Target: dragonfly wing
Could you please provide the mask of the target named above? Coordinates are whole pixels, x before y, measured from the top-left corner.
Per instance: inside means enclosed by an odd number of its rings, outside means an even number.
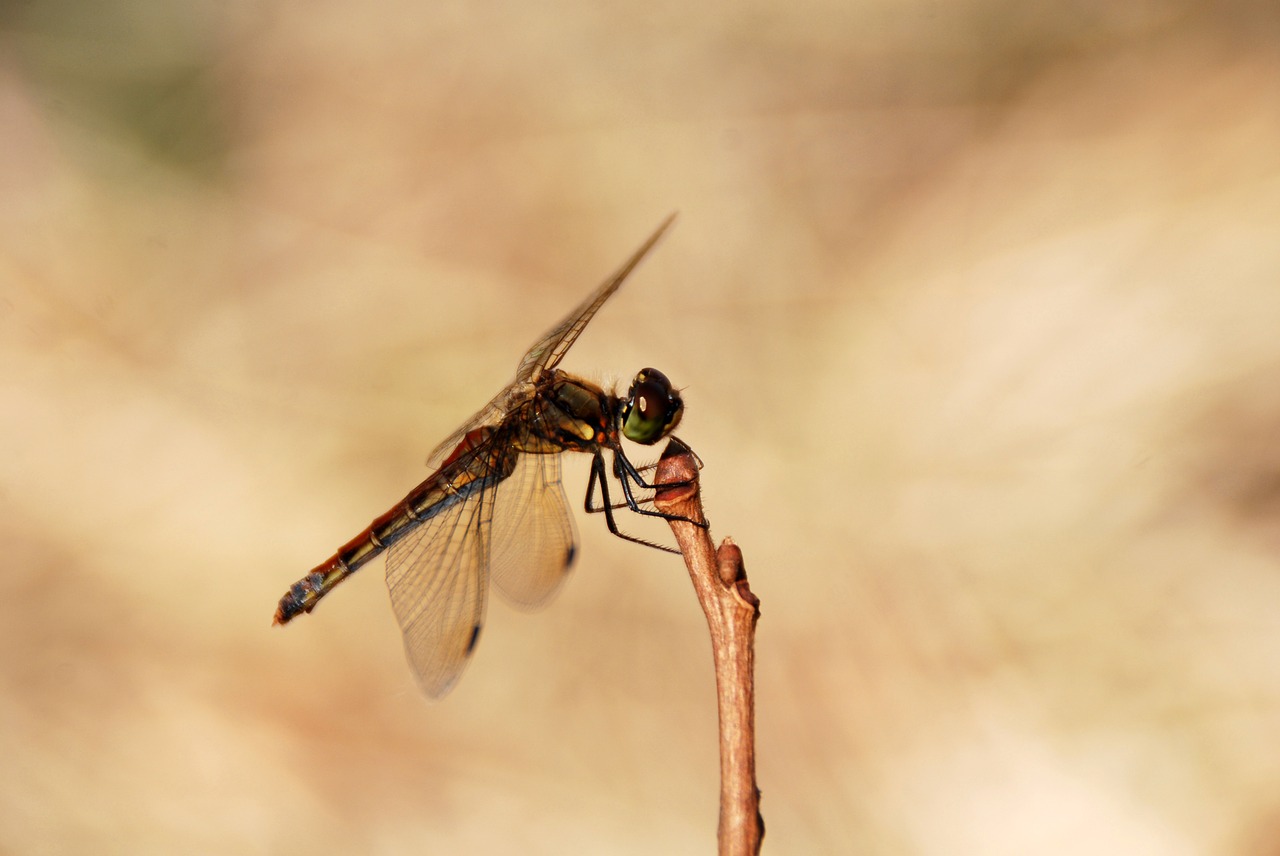
[[[407,657],[422,689],[432,698],[444,697],[458,680],[476,646],[484,619],[487,591],[491,523],[495,493],[491,479],[481,479],[466,486],[461,493],[443,501],[434,515],[389,547],[386,567],[387,583],[393,607],[402,631]]]
[[[536,380],[559,363],[594,315],[658,241],[676,218],[672,213],[655,231],[627,262],[558,325],[546,334],[526,352],[517,368],[516,379],[434,449],[427,458],[428,467],[435,470],[469,432],[484,425],[495,425],[533,393]]]
[[[516,377],[518,383],[522,381],[535,381],[545,372],[555,367],[561,360],[591,319],[605,302],[621,285],[632,271],[654,246],[674,221],[676,215],[672,213],[612,276],[603,283],[558,325],[532,346],[522,359],[518,367]]]
[[[495,503],[493,545],[492,578],[495,588],[513,605],[527,609],[535,609],[547,603],[557,592],[567,577],[575,555],[575,532],[569,505],[561,481],[561,458],[559,454],[526,454],[521,456],[512,475],[498,488]]]

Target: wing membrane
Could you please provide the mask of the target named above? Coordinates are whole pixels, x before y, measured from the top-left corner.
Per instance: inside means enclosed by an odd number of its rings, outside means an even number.
[[[494,497],[493,485],[482,479],[468,486],[463,494],[446,500],[446,505],[406,536],[389,547],[386,567],[387,583],[394,611],[402,631],[407,658],[424,692],[434,698],[443,697],[456,683],[476,646],[485,615],[491,525]]]
[[[545,372],[555,367],[559,363],[594,315],[606,301],[621,285],[632,271],[654,246],[674,221],[676,215],[672,213],[615,273],[558,325],[532,346],[522,359],[518,367],[516,377],[517,383],[521,381],[535,381]]]
[[[512,408],[514,403],[529,397],[533,392],[535,380],[558,364],[595,314],[655,245],[672,224],[676,216],[673,212],[611,277],[603,283],[574,310],[527,351],[518,365],[515,380],[503,389],[428,455],[427,464],[433,470],[449,455],[469,431],[486,424],[497,424]]]
[[[499,593],[516,607],[535,610],[550,601],[567,578],[575,553],[575,532],[569,505],[561,481],[561,459],[559,454],[525,454],[519,459],[515,472],[498,487],[494,517],[492,581]]]

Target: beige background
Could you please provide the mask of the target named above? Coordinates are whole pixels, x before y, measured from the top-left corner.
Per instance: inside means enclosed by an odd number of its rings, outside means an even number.
[[[521,351],[610,271],[674,208],[679,224],[580,340],[565,366],[611,384],[656,364],[686,390],[685,438],[701,451],[714,534],[739,539],[764,610],[758,638],[760,779],[771,854],[1278,854],[1280,845],[1280,13],[1274,3],[769,2],[734,4],[204,2],[68,1],[8,3],[0,19],[0,846],[3,854],[706,853],[713,850],[717,775],[712,678],[703,622],[679,561],[620,542],[579,514],[583,551],[574,579],[550,610],[527,616],[495,601],[478,655],[454,695],[432,706],[413,689],[377,565],[361,573],[314,614],[281,631],[268,622],[284,588],[422,479],[424,454],[508,379]],[[575,503],[586,480],[581,460],[566,475]]]

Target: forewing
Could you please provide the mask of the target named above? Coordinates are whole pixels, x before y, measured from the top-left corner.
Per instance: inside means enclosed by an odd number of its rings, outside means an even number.
[[[575,553],[575,534],[571,512],[561,481],[561,458],[559,454],[523,454],[513,474],[498,487],[494,517],[492,578],[495,588],[513,605],[526,609],[535,609],[545,604],[556,594],[568,575]]]
[[[632,271],[653,247],[675,219],[674,212],[655,231],[614,274],[558,325],[532,346],[522,359],[517,370],[516,381],[535,381],[544,373],[557,365],[591,319],[610,296],[617,290]]]
[[[501,391],[454,432],[438,444],[427,457],[428,468],[435,469],[451,454],[468,432],[484,425],[496,425],[512,410],[533,393],[533,383],[545,372],[556,366],[594,315],[658,241],[676,218],[674,212],[655,231],[627,262],[558,325],[546,334],[526,352],[518,366],[515,380]]]
[[[495,490],[482,480],[469,484],[462,495],[450,497],[436,514],[389,547],[386,568],[387,582],[393,608],[402,631],[407,658],[424,692],[434,698],[444,697],[458,680],[476,646],[484,618],[487,590],[491,522]]]

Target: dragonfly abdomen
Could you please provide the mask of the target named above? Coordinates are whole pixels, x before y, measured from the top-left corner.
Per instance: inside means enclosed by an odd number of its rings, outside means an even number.
[[[469,435],[439,470],[417,487],[397,505],[375,520],[328,559],[292,585],[279,602],[274,618],[275,624],[284,624],[300,614],[312,612],[319,600],[345,579],[421,524],[467,498],[471,493],[508,476],[514,467],[515,452],[506,455],[484,454],[479,447],[479,431],[476,437]]]

